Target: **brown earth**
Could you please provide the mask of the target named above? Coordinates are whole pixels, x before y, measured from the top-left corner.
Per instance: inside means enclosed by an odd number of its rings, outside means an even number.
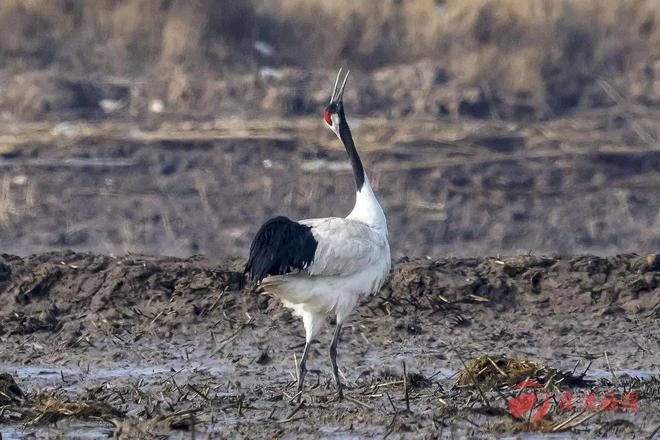
[[[346,215],[354,202],[354,185],[345,153],[337,140],[317,117],[284,119],[229,119],[181,121],[162,120],[4,124],[0,126],[0,247],[6,252],[22,255],[66,248],[119,255],[130,252],[187,257],[199,253],[215,257],[244,256],[257,227],[270,216],[284,214],[294,219]],[[533,250],[540,253],[609,255],[627,252],[651,253],[660,249],[660,150],[658,146],[660,113],[651,109],[618,107],[568,118],[528,124],[463,120],[452,123],[425,120],[351,119],[353,131],[368,173],[388,218],[393,255],[432,256],[510,255]]]
[[[619,255],[605,258],[588,256],[565,258],[530,255],[507,258],[399,259],[384,289],[357,309],[343,334],[338,361],[348,388],[346,400],[336,402],[326,353],[330,324],[311,352],[308,391],[301,407],[287,402],[293,393],[294,356],[299,355],[303,338],[302,325],[275,301],[244,289],[240,259],[217,263],[198,256],[186,259],[128,255],[121,258],[63,251],[22,258],[3,254],[0,266],[0,366],[17,381],[8,380],[0,423],[3,439],[33,434],[39,439],[62,435],[118,434],[122,438],[169,436],[188,438],[191,432],[240,437],[357,438],[376,435],[391,438],[483,437],[559,426],[574,437],[629,436],[648,437],[659,424],[660,256]],[[550,420],[533,426],[514,420],[507,412],[507,401],[518,393],[508,388],[455,387],[456,374],[471,357],[500,354],[530,360],[562,372],[555,389],[579,395],[638,392],[639,408],[585,413],[563,427],[559,424],[578,413],[558,413],[553,403]],[[409,376],[403,381],[403,362]]]
[[[345,214],[353,203],[353,184],[344,152],[319,119],[196,119],[189,121],[154,118],[130,121],[4,123],[0,131],[0,245],[6,253],[0,265],[0,393],[0,434],[5,438],[113,435],[123,438],[192,437],[192,432],[241,437],[361,438],[480,437],[556,429],[574,437],[650,436],[658,423],[659,265],[655,254],[660,247],[658,115],[654,108],[618,106],[556,120],[526,124],[469,120],[451,122],[354,119],[350,121],[372,182],[387,213],[395,265],[388,286],[356,311],[343,336],[339,363],[349,389],[346,401],[335,401],[326,352],[329,335],[324,333],[312,352],[304,406],[292,405],[295,356],[299,356],[303,341],[301,323],[272,300],[244,290],[240,267],[252,234],[263,220],[277,213],[296,218]],[[568,389],[584,401],[588,395],[639,393],[639,409],[565,414],[552,405],[551,418],[532,426],[508,416],[507,403],[518,394],[508,379],[505,387],[456,386],[458,371],[473,358],[500,361],[502,353],[558,373],[542,379],[554,397]],[[451,258],[446,255],[498,255],[490,258]],[[558,257],[588,252],[614,256]],[[145,257],[143,252],[183,257]],[[77,251],[46,253],[66,247]]]
[[[121,438],[194,438],[196,434],[224,437],[349,438],[484,438],[556,430],[569,437],[655,437],[659,427],[659,347],[660,153],[660,74],[657,0],[533,2],[391,1],[376,10],[371,2],[290,0],[235,2],[11,0],[0,3],[0,207],[0,283],[0,438],[85,438],[116,435]],[[351,126],[372,182],[387,213],[395,266],[386,288],[355,311],[340,344],[340,366],[349,387],[346,401],[335,401],[326,352],[327,332],[312,352],[304,406],[292,405],[294,363],[302,348],[302,325],[274,301],[245,290],[240,270],[251,236],[263,221],[276,213],[298,218],[346,214],[353,204],[353,186],[344,151],[319,118],[338,64],[354,69],[346,97]],[[508,415],[507,402],[520,393],[510,387],[521,379],[501,372],[512,357],[545,373],[532,375],[555,397],[567,390],[581,397],[639,393],[639,409],[561,413],[553,400],[550,417],[533,426]]]

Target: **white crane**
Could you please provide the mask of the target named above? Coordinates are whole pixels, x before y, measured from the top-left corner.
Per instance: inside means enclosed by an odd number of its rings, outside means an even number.
[[[306,370],[306,362],[311,343],[327,314],[336,314],[336,326],[330,347],[330,357],[339,399],[343,397],[336,360],[337,348],[343,323],[362,298],[379,291],[390,271],[391,263],[385,215],[374,194],[357,151],[344,112],[343,97],[348,71],[339,88],[340,68],[329,104],[325,110],[324,119],[329,128],[338,136],[345,148],[351,163],[357,190],[354,208],[346,218],[331,217],[294,221],[282,216],[272,218],[262,225],[251,244],[249,258],[244,271],[254,283],[261,285],[263,291],[280,299],[285,307],[292,309],[294,314],[302,318],[306,334],[306,343],[298,368],[297,398],[301,398]]]

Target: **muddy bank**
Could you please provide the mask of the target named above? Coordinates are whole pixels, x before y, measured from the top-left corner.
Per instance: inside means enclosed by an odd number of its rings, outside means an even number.
[[[283,313],[271,298],[244,289],[243,260],[235,259],[217,263],[200,256],[187,259],[133,255],[114,257],[67,251],[36,255],[24,258],[3,254],[0,260],[0,315],[3,319],[2,334],[25,335],[44,332],[59,335],[100,333],[105,330],[139,327],[146,320],[159,324],[160,330],[204,328],[221,317],[239,319],[241,314]],[[431,316],[438,312],[450,312],[464,305],[482,304],[482,308],[504,311],[524,308],[565,310],[615,315],[629,313],[648,318],[659,317],[660,259],[655,253],[642,258],[633,254],[608,257],[582,256],[566,258],[530,255],[505,258],[450,258],[431,260],[403,258],[395,262],[390,278],[379,294],[369,300],[361,310],[361,317],[394,317],[420,313]]]
[[[0,359],[2,371],[11,374],[24,395],[4,414],[5,438],[30,433],[47,438],[55,433],[120,433],[120,437],[170,435],[188,438],[192,430],[249,437],[263,434],[301,437],[352,438],[388,434],[389,438],[497,435],[545,428],[524,426],[509,414],[509,402],[517,390],[456,386],[458,372],[473,357],[504,354],[578,377],[579,382],[559,382],[554,392],[570,391],[584,401],[592,391],[601,399],[606,393],[638,392],[638,408],[591,413],[580,408],[566,414],[551,406],[547,427],[577,417],[558,430],[577,437],[649,435],[658,424],[658,410],[660,266],[659,256],[619,255],[605,258],[582,256],[562,258],[530,255],[508,258],[399,259],[385,288],[356,310],[341,339],[339,362],[349,398],[336,402],[327,355],[331,326],[322,332],[310,355],[309,393],[302,407],[287,402],[294,392],[294,356],[298,356],[304,342],[302,325],[276,302],[244,289],[240,259],[215,262],[202,257],[183,259],[130,255],[119,258],[65,251],[22,258],[3,255],[0,267]],[[49,401],[58,426],[44,416],[35,423]],[[403,362],[410,376],[403,381]],[[67,407],[69,415],[55,411]]]

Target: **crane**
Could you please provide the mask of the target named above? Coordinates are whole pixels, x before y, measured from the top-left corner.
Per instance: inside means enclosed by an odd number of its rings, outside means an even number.
[[[329,350],[333,374],[339,400],[343,397],[336,358],[338,345],[343,323],[361,300],[381,288],[390,270],[391,262],[386,219],[384,212],[377,200],[357,151],[344,111],[343,95],[350,70],[339,84],[343,69],[339,69],[329,104],[325,109],[324,122],[343,144],[351,164],[356,186],[355,206],[346,218],[332,217],[293,221],[283,216],[277,216],[265,222],[257,232],[250,247],[249,257],[244,271],[248,278],[264,292],[280,299],[283,305],[292,310],[293,314],[302,318],[305,330],[305,346],[298,367],[297,398],[301,399],[306,371],[306,363],[312,341],[320,329],[326,315],[335,314],[336,324]]]

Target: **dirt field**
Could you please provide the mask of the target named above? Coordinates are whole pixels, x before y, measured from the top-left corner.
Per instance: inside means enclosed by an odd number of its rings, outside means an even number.
[[[652,437],[658,425],[660,310],[660,191],[659,113],[655,107],[615,106],[550,121],[526,123],[462,119],[437,121],[358,117],[350,121],[367,170],[387,214],[395,265],[386,289],[357,310],[340,344],[340,367],[349,389],[343,402],[336,399],[329,373],[327,330],[311,354],[308,392],[301,406],[292,401],[295,361],[303,346],[302,326],[275,302],[245,290],[240,272],[250,239],[263,220],[277,213],[297,218],[346,214],[353,203],[353,184],[344,151],[318,118],[263,119],[178,119],[173,117],[90,121],[4,122],[0,125],[0,243],[4,253],[0,267],[0,427],[1,438],[90,438],[114,435],[123,438],[273,437],[296,438],[432,438],[535,437],[540,431],[578,438]],[[519,418],[511,416],[511,405],[529,404],[536,394],[514,387],[527,379],[545,386],[534,409]],[[566,391],[576,397],[573,410],[561,406]],[[537,423],[531,421],[544,410],[542,396],[549,396],[548,414]]]
[[[1,438],[91,438],[115,435],[121,438],[277,437],[292,438],[432,438],[535,437],[539,431],[574,437],[650,437],[658,426],[660,310],[660,249],[658,113],[650,108],[611,109],[533,124],[467,120],[448,122],[353,119],[351,123],[370,176],[387,213],[395,265],[386,288],[358,309],[343,334],[338,362],[349,389],[345,401],[336,401],[326,352],[330,334],[324,331],[312,352],[304,405],[294,403],[295,361],[304,343],[302,325],[275,302],[245,290],[240,272],[251,235],[264,219],[279,212],[294,218],[345,214],[353,203],[353,184],[343,151],[317,118],[176,121],[164,120],[34,123],[5,123],[0,129],[0,243],[5,253],[0,261],[0,424]],[[535,394],[514,387],[528,378],[545,387],[534,409],[519,418],[511,416],[511,402],[529,403]],[[539,423],[530,423],[543,409],[542,396],[550,396],[548,413]],[[574,409],[565,409],[561,403],[565,392],[574,393]],[[589,252],[612,257],[568,256]],[[142,253],[182,257],[146,257]]]
[[[467,438],[660,438],[660,10],[657,0],[476,1],[438,0],[376,1],[268,0],[232,1],[126,0],[3,0],[0,4],[0,440],[20,438]],[[354,186],[344,150],[322,122],[321,113],[339,65],[352,69],[345,101],[350,124],[371,181],[387,215],[394,266],[386,288],[359,307],[344,330],[338,362],[347,388],[345,400],[336,400],[328,360],[329,329],[312,350],[303,403],[294,402],[295,366],[304,342],[302,325],[275,301],[246,289],[241,272],[251,238],[264,220],[279,213],[294,219],[345,215],[353,204]]]
[[[240,259],[215,263],[200,257],[184,259],[132,255],[119,258],[63,251],[22,258],[3,255],[0,264],[0,334],[2,371],[17,381],[0,375],[0,428],[3,438],[52,438],[59,435],[82,439],[115,434],[121,438],[208,437],[358,438],[368,436],[395,438],[484,438],[538,430],[554,431],[577,438],[648,436],[660,425],[660,351],[660,255],[556,258],[531,255],[509,258],[398,259],[390,279],[383,291],[358,308],[343,334],[338,362],[348,388],[344,401],[335,400],[327,354],[330,330],[323,331],[311,354],[307,393],[301,406],[288,402],[294,391],[294,360],[304,343],[302,326],[272,299],[244,290]],[[527,378],[543,383],[553,398],[548,418],[533,426],[510,416],[507,402],[520,393],[510,386]],[[500,369],[457,375],[473,359],[485,354],[496,360],[502,355],[538,363],[538,367],[516,373],[498,361]],[[573,411],[559,411],[557,398],[564,391],[572,391],[578,400]],[[618,407],[603,410],[604,393],[616,393]],[[583,409],[592,390],[597,399],[595,408]],[[633,406],[624,404],[630,392],[636,393]]]
[[[5,123],[0,126],[0,245],[5,252],[21,255],[65,249],[120,255],[130,252],[187,257],[198,253],[217,258],[244,256],[257,227],[268,218],[281,213],[294,219],[347,214],[354,200],[354,186],[344,150],[318,117],[288,119],[227,119],[173,122],[165,120],[40,123]],[[354,134],[371,180],[388,217],[393,256],[439,256],[511,255],[525,252],[610,255],[625,252],[651,253],[660,249],[660,153],[656,139],[660,139],[660,111],[649,108],[616,108],[551,121],[534,123],[463,120],[453,122],[383,119],[353,119]]]

